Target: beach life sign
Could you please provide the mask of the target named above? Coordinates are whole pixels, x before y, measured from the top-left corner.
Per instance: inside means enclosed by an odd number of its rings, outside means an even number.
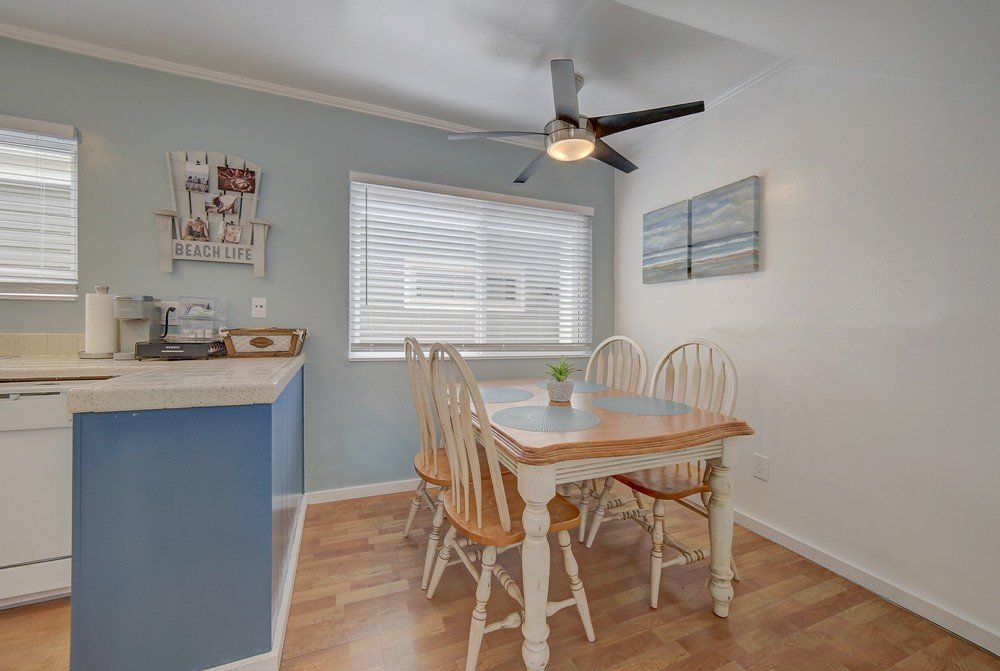
[[[693,278],[753,272],[759,269],[759,176],[752,176],[695,197],[645,214],[643,218],[643,283],[655,283]]]
[[[233,263],[253,264],[253,245],[246,245],[226,243],[217,243],[198,241],[180,240],[174,239],[173,244],[173,259],[208,260]]]

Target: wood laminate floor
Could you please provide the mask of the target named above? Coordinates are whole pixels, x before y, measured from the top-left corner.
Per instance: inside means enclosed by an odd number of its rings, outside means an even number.
[[[981,670],[1000,670],[1000,659],[865,590],[790,551],[737,526],[734,549],[743,576],[727,621],[711,614],[706,562],[665,570],[658,610],[648,607],[649,538],[634,523],[605,523],[592,550],[574,543],[598,639],[588,644],[574,608],[564,609],[550,620],[550,671],[710,671]],[[402,494],[314,506],[308,511],[281,671],[422,671],[463,669],[469,621],[474,604],[474,583],[462,566],[450,566],[434,599],[428,602],[419,586],[430,513],[422,511],[408,540],[401,537],[410,496]],[[522,670],[520,630],[503,630],[486,636],[478,667],[483,670]],[[670,533],[694,546],[707,547],[707,523],[702,517],[673,504],[667,516]],[[552,536],[552,600],[568,598],[570,589]],[[500,619],[515,606],[495,585],[486,621]],[[513,551],[499,560],[516,577],[520,576],[519,556]]]
[[[721,671],[1000,670],[998,658],[789,551],[740,527],[736,528],[735,551],[743,576],[728,621],[710,614],[705,563],[665,570],[658,611],[648,608],[648,540],[634,524],[607,523],[590,551],[573,543],[585,582],[598,640],[588,644],[574,608],[563,610],[550,620],[551,671]],[[472,580],[460,565],[449,568],[433,601],[428,601],[419,587],[429,514],[422,512],[409,539],[400,537],[410,496],[402,494],[312,506],[307,514],[281,671],[434,671],[462,669],[474,591]],[[0,671],[63,671],[68,668],[69,600],[62,600],[0,612]],[[520,631],[502,631],[486,635],[479,665],[480,670],[520,670]],[[697,545],[708,544],[705,519],[674,505],[667,510],[671,534]],[[552,599],[566,598],[570,594],[553,537]],[[495,586],[488,622],[513,611],[513,603]],[[502,555],[500,560],[516,578],[520,574],[517,552]]]

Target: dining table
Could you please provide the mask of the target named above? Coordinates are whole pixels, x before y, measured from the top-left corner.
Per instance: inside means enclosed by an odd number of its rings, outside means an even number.
[[[709,590],[715,615],[727,618],[733,596],[731,558],[733,532],[732,469],[736,459],[733,437],[753,435],[754,431],[745,421],[697,408],[670,415],[630,414],[603,409],[594,403],[605,397],[634,395],[595,384],[577,386],[594,391],[574,391],[568,403],[556,404],[550,401],[543,381],[538,378],[480,381],[481,390],[517,388],[523,401],[485,403],[501,464],[517,476],[519,493],[525,504],[522,521],[526,536],[521,551],[524,607],[522,656],[526,670],[539,671],[547,666],[549,655],[546,606],[549,592],[550,552],[547,537],[550,521],[547,507],[560,485],[673,464],[704,460],[711,466],[708,482],[711,493],[707,507],[710,538]],[[600,419],[593,427],[567,431],[553,431],[531,428],[510,428],[491,420],[499,412],[513,407],[552,405],[583,411]],[[474,415],[473,422],[482,431],[482,422]]]

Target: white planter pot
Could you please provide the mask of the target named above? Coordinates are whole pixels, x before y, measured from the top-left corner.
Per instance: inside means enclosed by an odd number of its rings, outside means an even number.
[[[573,392],[574,380],[567,380],[560,382],[549,380],[546,384],[550,400],[554,402],[569,402]]]

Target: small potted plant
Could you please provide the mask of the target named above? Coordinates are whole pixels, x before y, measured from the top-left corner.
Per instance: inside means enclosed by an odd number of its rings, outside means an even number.
[[[574,381],[568,378],[572,373],[581,370],[574,365],[563,355],[558,364],[547,363],[550,378],[546,383],[550,401],[560,403],[566,403],[570,402],[573,391]]]

